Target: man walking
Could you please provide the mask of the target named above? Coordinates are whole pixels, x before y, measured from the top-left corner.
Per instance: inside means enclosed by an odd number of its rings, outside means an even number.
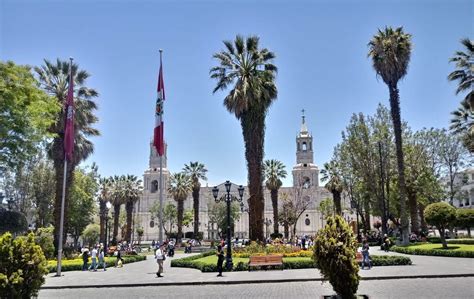
[[[158,265],[158,269],[157,274],[156,272],[157,277],[164,277],[162,276],[163,270],[163,263],[165,259],[164,244],[160,244],[159,248],[157,249],[155,253],[155,257],[157,261]]]
[[[94,246],[91,252],[92,263],[90,267],[89,266],[89,270],[97,271],[97,255],[98,251],[97,250],[97,246]]]
[[[217,248],[217,254],[218,258],[217,265],[217,269],[219,274],[216,276],[221,277],[222,277],[223,265],[224,257],[224,253],[221,245],[218,245]]]
[[[99,268],[102,264],[103,266],[104,271],[106,271],[106,263],[105,258],[104,249],[102,246],[99,251],[99,257],[98,255],[99,261],[99,266],[98,264]]]

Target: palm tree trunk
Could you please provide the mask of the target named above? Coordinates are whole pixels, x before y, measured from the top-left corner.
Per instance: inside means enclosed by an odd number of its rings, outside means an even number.
[[[417,234],[419,234],[420,228],[418,218],[418,210],[416,197],[416,193],[414,192],[408,192],[407,197],[408,195],[408,203],[410,212],[411,226],[411,232]]]
[[[284,235],[287,240],[289,237],[289,226],[290,225],[286,224],[284,226]]]
[[[342,215],[341,198],[341,192],[340,192],[336,190],[332,190],[333,198],[335,209],[337,215]]]
[[[264,240],[263,222],[264,214],[264,201],[262,189],[263,177],[263,168],[264,140],[265,124],[264,126],[265,112],[257,108],[259,107],[254,107],[241,115],[241,124],[245,145],[245,155],[247,163],[248,172],[249,190],[250,196],[248,200],[249,208],[249,238],[254,241]]]
[[[99,203],[99,211],[100,229],[100,239],[99,237],[100,242],[105,243],[105,221],[104,216],[106,207],[106,203],[102,200],[100,200]]]
[[[126,203],[126,228],[125,241],[126,239],[127,243],[130,243],[132,234],[132,227],[133,211],[134,205],[133,201],[129,200]]]
[[[114,224],[113,233],[112,244],[115,245],[117,244],[117,240],[119,224],[120,209],[121,205],[119,204],[115,204],[114,207]]]
[[[177,237],[178,241],[178,245],[181,241],[182,237],[182,225],[183,221],[184,205],[184,200],[182,199],[178,199],[177,202],[178,203],[177,210],[177,217],[178,233]]]
[[[278,209],[278,189],[272,189],[271,192],[271,196],[273,212],[273,232],[274,234],[278,234],[279,232],[279,228]]]
[[[408,224],[408,217],[406,209],[406,189],[405,176],[404,157],[402,145],[402,131],[400,109],[399,97],[399,93],[398,88],[396,83],[389,85],[390,99],[391,114],[394,127],[397,161],[398,176],[398,180],[400,203],[400,215],[402,242],[403,245],[409,245]]]
[[[193,227],[194,231],[194,238],[196,238],[198,237],[199,227],[199,194],[200,188],[195,188],[192,193],[193,199],[194,219],[194,223]]]

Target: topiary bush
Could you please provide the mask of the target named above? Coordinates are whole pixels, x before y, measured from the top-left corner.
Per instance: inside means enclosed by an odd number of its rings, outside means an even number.
[[[456,214],[456,224],[457,226],[462,228],[466,228],[468,233],[468,237],[471,238],[471,232],[470,228],[474,226],[474,209],[457,209]]]
[[[456,209],[448,203],[444,202],[440,202],[438,203],[434,203],[427,206],[424,211],[424,215],[425,219],[428,224],[436,226],[439,231],[441,241],[443,245],[443,248],[447,249],[447,244],[445,238],[445,230],[456,221]]]
[[[44,275],[48,273],[47,262],[45,257],[39,245],[35,244],[35,237],[32,232],[26,237],[19,237],[14,240],[10,233],[5,233],[0,238],[0,290],[1,298],[30,298],[37,295],[40,287],[44,282]]]
[[[28,228],[28,224],[25,215],[19,212],[15,211],[9,211],[4,209],[0,209],[0,234],[7,232],[15,234],[26,232]]]
[[[359,267],[356,261],[357,243],[351,229],[344,219],[340,216],[327,217],[325,227],[317,233],[314,248],[314,259],[316,268],[320,269],[321,273],[325,279],[329,280],[335,292],[344,299],[349,298],[354,298],[358,288],[360,277],[358,274]]]

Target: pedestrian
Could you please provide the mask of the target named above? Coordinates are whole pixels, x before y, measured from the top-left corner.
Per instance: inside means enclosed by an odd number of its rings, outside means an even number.
[[[391,242],[386,233],[384,236],[383,244],[382,245],[382,249],[386,252],[388,252],[390,248],[391,244]]]
[[[98,247],[94,246],[91,252],[91,256],[92,262],[89,268],[89,270],[97,271],[97,252],[98,254],[97,248]]]
[[[88,261],[89,255],[88,248],[86,247],[82,249],[82,253],[83,265],[82,269],[83,271],[87,271],[88,267]]]
[[[155,258],[157,261],[158,265],[158,269],[157,274],[156,272],[157,277],[163,277],[162,272],[163,274],[163,263],[166,258],[165,256],[164,245],[165,244],[161,244],[157,250],[155,252]]]
[[[216,254],[218,258],[217,263],[217,269],[219,273],[217,276],[220,277],[222,277],[223,265],[224,257],[224,253],[221,245],[218,245],[217,248],[217,252]]]
[[[120,264],[123,264],[123,260],[121,254],[121,247],[119,246],[117,246],[117,248],[115,252],[114,253],[115,257],[116,255],[115,267],[119,267],[123,266]]]
[[[365,238],[362,248],[362,253],[363,257],[362,264],[362,268],[363,270],[365,266],[368,266],[369,271],[371,269],[371,265],[369,251],[369,245],[367,240]]]
[[[105,272],[106,270],[106,265],[104,249],[102,246],[99,251],[99,253],[98,258],[99,262],[98,266],[100,267],[102,265]]]

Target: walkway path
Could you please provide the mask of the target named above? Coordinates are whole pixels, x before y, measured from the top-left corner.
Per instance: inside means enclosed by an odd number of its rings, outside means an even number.
[[[165,262],[164,278],[156,278],[157,265],[152,255],[145,261],[124,265],[123,268],[108,268],[106,272],[99,270],[97,272],[77,271],[63,272],[63,277],[54,277],[54,274],[48,274],[43,289],[52,288],[85,287],[128,286],[197,284],[242,283],[321,280],[321,275],[317,269],[310,269],[259,271],[248,271],[224,273],[224,277],[216,277],[216,273],[204,273],[195,269],[170,267],[170,257]],[[370,279],[410,277],[445,276],[474,276],[474,259],[466,258],[438,257],[409,255],[413,262],[412,266],[392,266],[374,267],[370,270],[360,270],[360,274],[363,279]],[[375,248],[371,253],[377,255],[388,254]],[[179,258],[186,255],[177,253],[174,258]],[[403,254],[390,252],[389,255],[405,255]]]

